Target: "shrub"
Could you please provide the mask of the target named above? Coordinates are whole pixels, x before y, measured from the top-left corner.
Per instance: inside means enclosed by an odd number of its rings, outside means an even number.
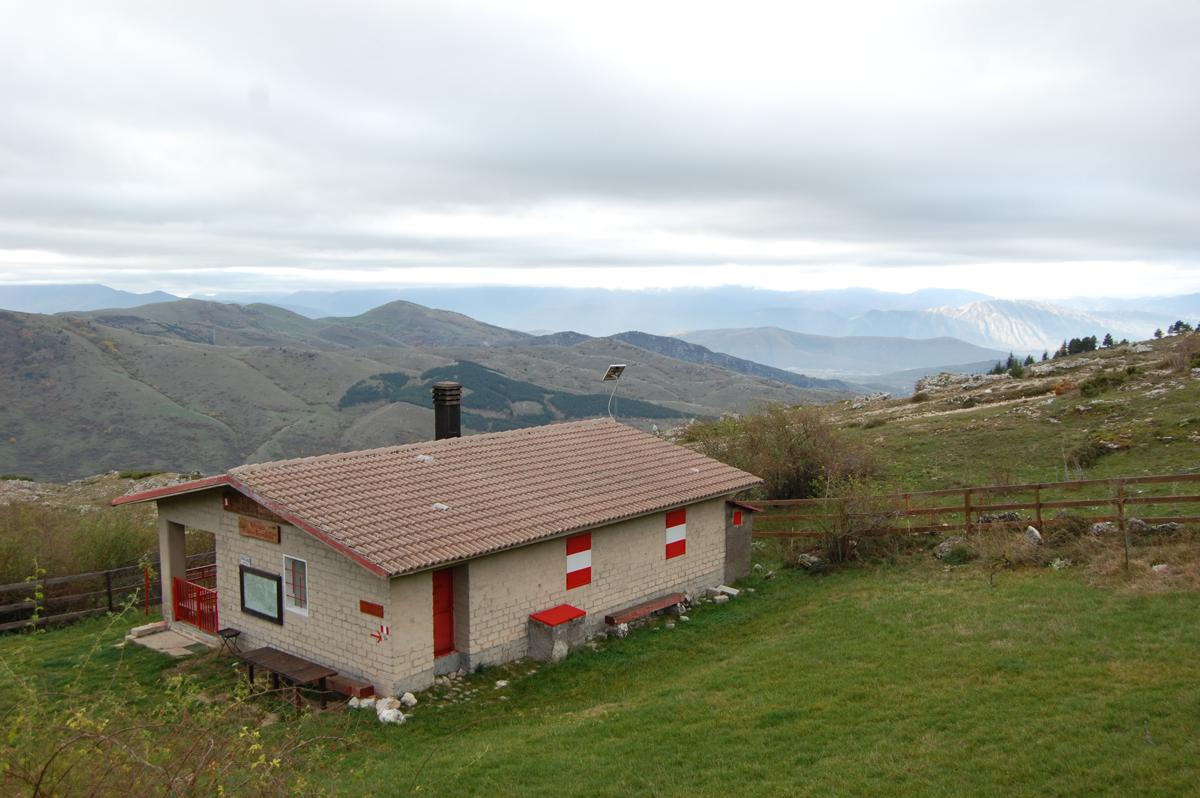
[[[1125,382],[1127,376],[1123,373],[1103,371],[1089,377],[1079,384],[1080,393],[1083,397],[1092,398],[1110,390],[1117,388]]]
[[[26,576],[35,560],[52,576],[103,570],[136,562],[143,554],[156,550],[158,536],[146,508],[112,508],[82,513],[42,506],[11,503],[0,505],[0,583],[18,582]]]
[[[805,498],[827,495],[827,486],[850,478],[870,476],[877,472],[878,466],[866,445],[846,437],[828,422],[823,412],[815,408],[774,405],[757,414],[691,425],[682,432],[679,441],[713,458],[758,475],[766,481],[762,492],[772,498]]]
[[[913,394],[909,401],[915,404],[928,401],[930,398],[929,394],[925,392],[918,392]]]
[[[1112,452],[1112,448],[1095,438],[1089,438],[1075,446],[1066,453],[1067,466],[1076,469],[1083,469],[1090,468],[1104,456]]]
[[[863,429],[872,429],[880,427],[886,424],[887,419],[880,417],[874,417],[864,422],[862,426]]]
[[[332,722],[330,735],[315,737],[294,723],[295,716],[285,709],[283,722],[294,725],[286,733],[262,728],[266,713],[258,704],[271,700],[253,696],[245,682],[238,680],[232,694],[215,701],[206,695],[195,675],[175,673],[147,685],[138,679],[123,659],[108,654],[121,624],[129,623],[116,614],[84,643],[76,678],[62,683],[45,678],[36,667],[10,669],[7,677],[14,702],[5,708],[6,737],[0,779],[4,794],[40,796],[61,795],[115,796],[333,795],[333,772],[328,763],[330,748],[345,748],[352,740],[352,721],[347,718]],[[99,689],[86,682],[89,672],[103,668],[112,672],[112,682]],[[327,775],[303,775],[321,771],[324,764]]]
[[[975,548],[965,543],[957,543],[949,548],[945,555],[941,559],[942,562],[949,565],[964,565],[979,558],[979,553]]]

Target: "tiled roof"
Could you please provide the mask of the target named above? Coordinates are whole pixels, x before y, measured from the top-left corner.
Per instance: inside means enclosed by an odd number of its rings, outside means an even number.
[[[606,419],[561,424],[370,450],[242,466],[229,471],[230,483],[260,498],[374,570],[394,575],[436,566],[737,491],[760,484],[759,478],[628,426]]]

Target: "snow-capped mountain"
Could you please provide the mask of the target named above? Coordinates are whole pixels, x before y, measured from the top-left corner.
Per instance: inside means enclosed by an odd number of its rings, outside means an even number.
[[[1150,337],[1156,328],[1169,323],[1165,316],[1137,311],[1113,312],[1086,311],[1045,303],[1021,300],[986,300],[955,306],[938,307],[924,312],[938,320],[945,319],[953,323],[954,334],[963,339],[983,346],[997,346],[1018,351],[1054,350],[1063,340],[1090,335],[1103,336],[1109,332],[1117,339],[1126,338],[1137,340]]]

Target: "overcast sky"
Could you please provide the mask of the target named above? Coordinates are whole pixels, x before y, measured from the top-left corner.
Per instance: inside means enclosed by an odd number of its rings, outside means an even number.
[[[901,291],[930,286],[971,288],[1002,296],[1123,295],[1200,290],[1200,2],[908,1],[503,3],[95,2],[0,0],[0,282],[96,281],[131,290],[210,291],[488,282],[635,287],[734,283],[781,288],[867,286]]]

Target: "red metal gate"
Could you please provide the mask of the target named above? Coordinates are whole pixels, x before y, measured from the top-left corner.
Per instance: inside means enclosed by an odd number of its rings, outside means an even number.
[[[173,618],[193,625],[203,631],[215,634],[219,630],[217,592],[179,577],[173,579]]]

